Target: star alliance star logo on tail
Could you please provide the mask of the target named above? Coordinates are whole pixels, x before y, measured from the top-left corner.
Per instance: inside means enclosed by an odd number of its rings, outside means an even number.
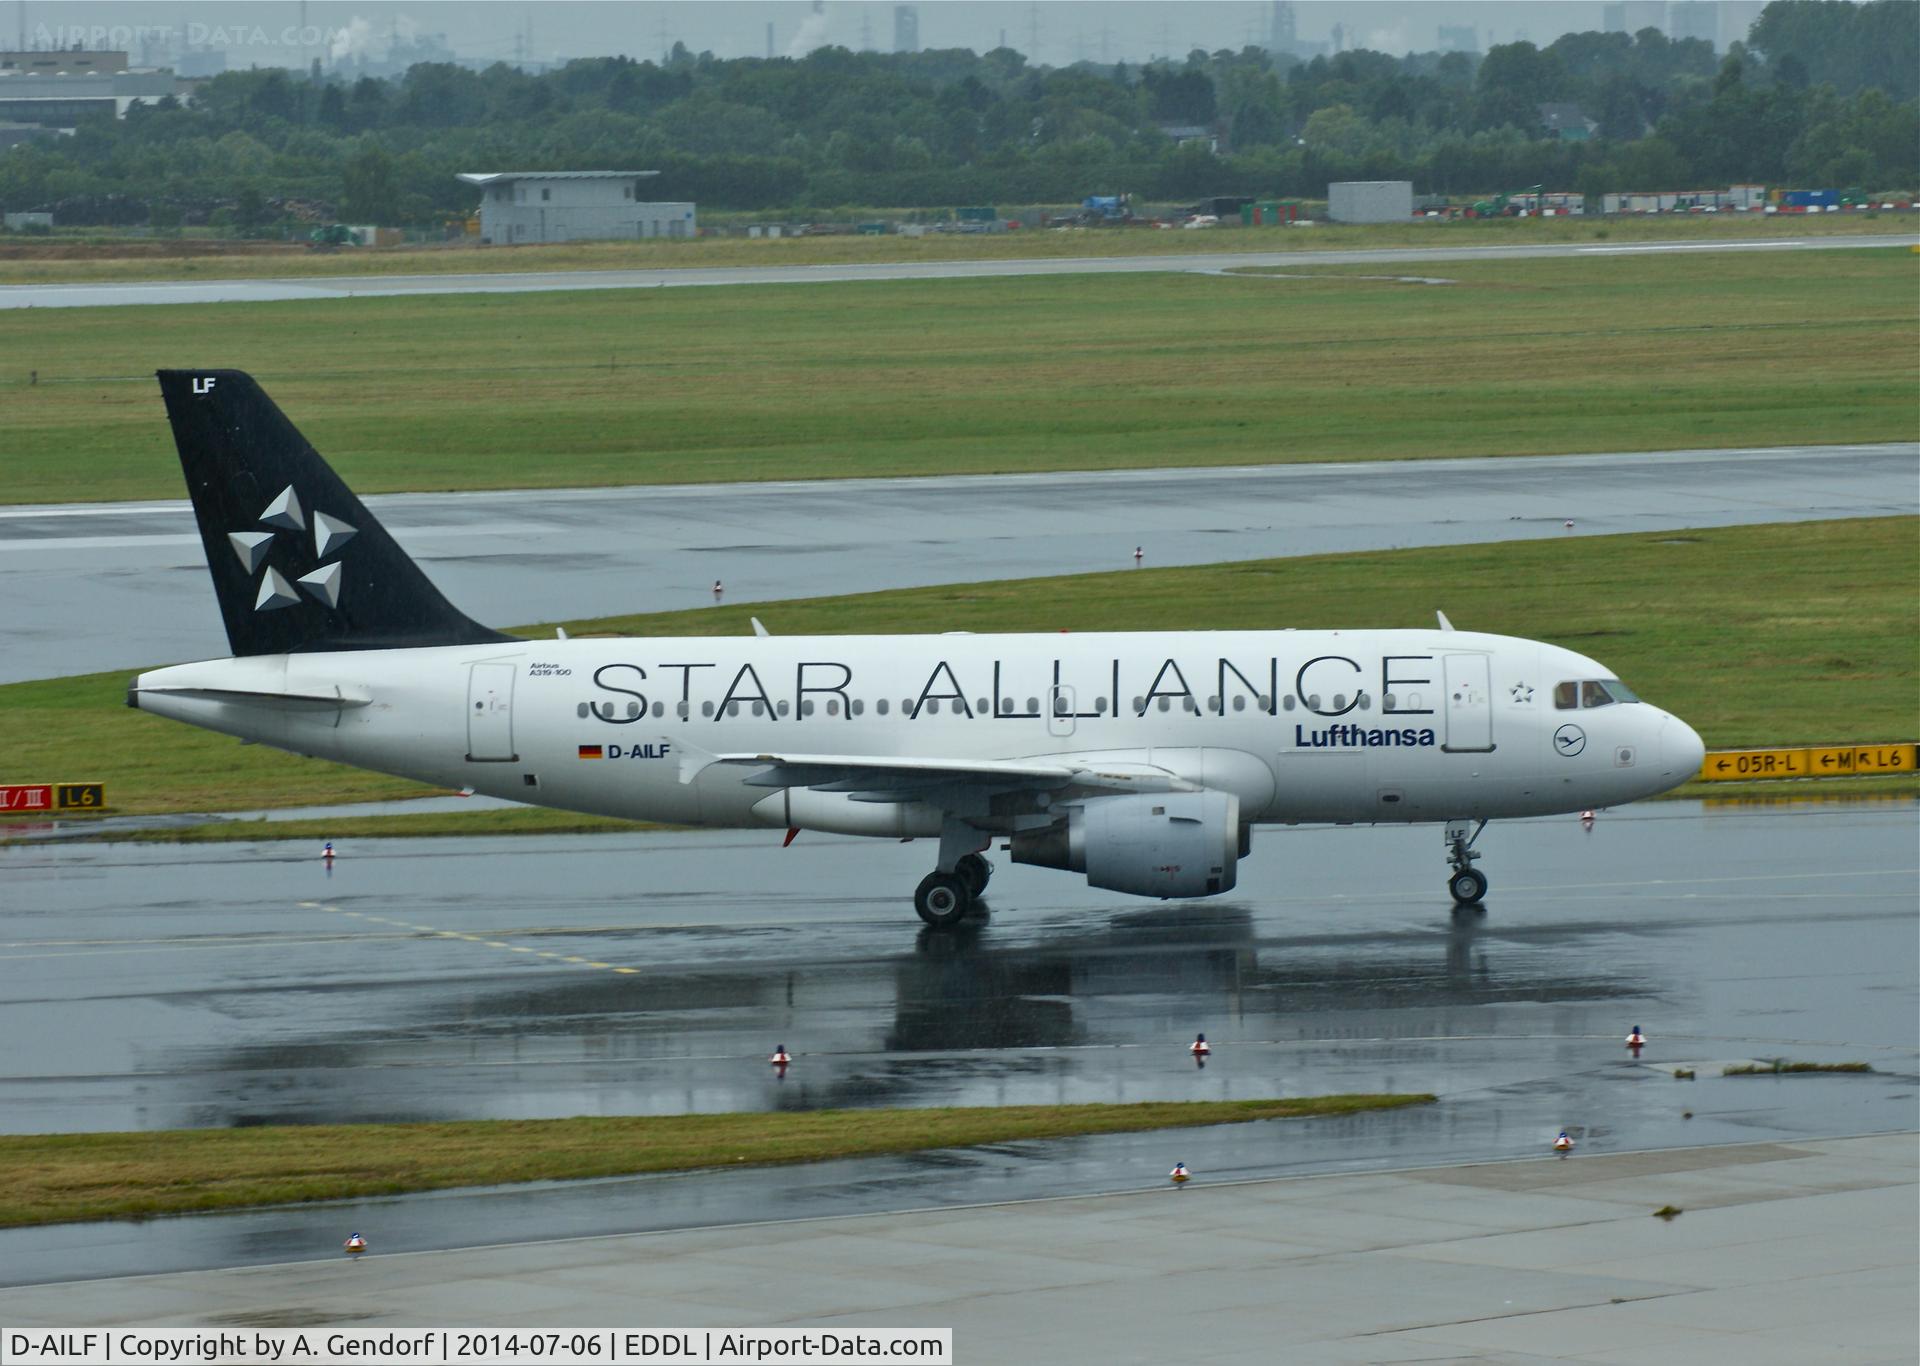
[[[268,565],[260,580],[254,608],[262,613],[297,605],[303,592],[329,609],[338,608],[341,590],[341,562],[320,563],[357,535],[357,528],[337,518],[315,510],[311,531],[316,568],[290,582],[279,570]],[[298,534],[308,530],[306,515],[291,483],[259,514],[259,523],[277,530],[229,532],[229,542],[249,576],[260,570],[265,563],[281,529]]]

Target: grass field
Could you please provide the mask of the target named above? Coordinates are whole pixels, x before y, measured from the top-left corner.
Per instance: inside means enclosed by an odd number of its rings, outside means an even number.
[[[0,284],[362,276],[612,269],[651,269],[1077,257],[1247,251],[1347,250],[1412,246],[1456,247],[1553,243],[1745,240],[1912,232],[1916,215],[1872,212],[1824,217],[1768,216],[1534,220],[1504,219],[1353,226],[1321,223],[1298,229],[1242,229],[1236,226],[1203,231],[1102,230],[910,237],[714,238],[480,248],[454,245],[317,253],[253,243],[222,254],[217,244],[194,240],[178,243],[149,240],[77,242],[69,238],[0,238]]]
[[[954,586],[564,623],[573,635],[610,632],[647,636],[745,635],[752,614],[782,635],[945,631],[1245,629],[1408,626],[1429,623],[1439,607],[1459,626],[1554,641],[1601,659],[1644,696],[1693,722],[1711,746],[1911,740],[1920,724],[1920,520],[1908,517],[1418,549]],[[127,671],[0,686],[0,748],[10,781],[105,781],[115,809],[128,813],[240,810],[420,795],[415,784],[248,745],[124,708]]]
[[[159,365],[248,367],[353,487],[363,492],[1290,462],[1913,439],[1920,255],[1882,250],[1447,262],[1443,287],[1354,278],[1369,268],[1325,266],[1312,278],[1164,274],[380,299],[15,312],[0,333],[0,404],[8,415],[0,503],[180,497],[180,475],[151,371]]]
[[[0,1137],[0,1227],[156,1215],[536,1180],[579,1179],[719,1166],[772,1164],[1085,1135],[1343,1114],[1431,1103],[1432,1095],[1339,1095],[1291,1099],[1005,1107],[849,1110],[397,1125],[282,1126],[211,1130]]]

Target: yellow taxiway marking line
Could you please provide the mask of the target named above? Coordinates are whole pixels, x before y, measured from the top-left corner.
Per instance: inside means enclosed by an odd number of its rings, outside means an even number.
[[[444,930],[432,926],[388,919],[323,903],[300,902],[301,909],[315,909],[360,919],[371,924],[378,924],[443,938],[478,944],[511,952],[628,975],[640,975],[641,970],[588,959],[583,957],[508,943],[458,931]]]
[[[90,939],[59,941],[0,941],[0,962],[48,958],[89,957],[112,952],[175,952],[339,943],[368,939],[386,939],[392,936],[365,936],[356,931],[341,931],[337,936],[292,938],[274,935],[233,935],[179,943],[166,939]],[[640,975],[642,970],[560,953],[488,939],[478,935],[392,920],[324,903],[305,901],[296,904],[303,910],[316,910],[415,933],[503,949],[519,954],[629,975]]]

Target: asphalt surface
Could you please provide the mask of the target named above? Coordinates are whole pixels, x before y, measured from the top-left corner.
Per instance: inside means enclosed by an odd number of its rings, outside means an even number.
[[[547,1329],[712,1325],[694,1344],[718,1343],[722,1328],[848,1330],[876,1325],[951,1331],[955,1362],[1202,1364],[1499,1362],[1504,1366],[1663,1366],[1674,1362],[1761,1366],[1838,1362],[1908,1365],[1919,1358],[1920,1153],[1909,1133],[1830,1140],[1760,1143],[1223,1184],[1206,1177],[1113,1195],[386,1256],[376,1227],[368,1256],[0,1290],[0,1318],[9,1329],[173,1325],[286,1329],[313,1325]],[[1647,1217],[1664,1206],[1684,1212],[1671,1220]]]
[[[1748,240],[1457,247],[1439,245],[1381,249],[1280,251],[982,261],[973,260],[800,266],[329,277],[88,284],[13,285],[0,287],[0,309],[282,301],[406,295],[457,294],[966,278],[1098,273],[1209,272],[1232,268],[1627,255],[1645,253],[1755,251],[1791,254],[1797,251],[1905,246],[1917,240],[1912,233]]]
[[[965,477],[396,495],[365,500],[454,603],[493,626],[710,604],[716,578],[734,604],[921,585],[1128,568],[1137,545],[1148,567],[1418,546],[1920,512],[1920,443]],[[189,506],[183,502],[0,508],[0,682],[225,656],[229,652]]]
[[[991,915],[952,934],[922,932],[907,902],[931,846],[729,833],[349,843],[330,875],[305,846],[24,845],[0,849],[7,895],[0,911],[0,1114],[13,1132],[221,1127],[247,1124],[1237,1097],[1361,1091],[1434,1092],[1438,1105],[1348,1118],[1051,1142],[785,1168],[459,1192],[227,1215],[0,1232],[0,1285],[334,1257],[345,1228],[374,1229],[385,1253],[1149,1188],[1179,1159],[1214,1181],[1532,1157],[1564,1126],[1589,1154],[1912,1130],[1920,1126],[1917,804],[1898,800],[1720,807],[1660,802],[1603,814],[1590,833],[1570,819],[1497,823],[1481,841],[1493,887],[1484,915],[1453,915],[1434,828],[1260,831],[1237,893],[1211,902],[1155,904],[1098,893],[1066,875],[1004,864],[987,894]],[[1873,1074],[1725,1078],[1729,1061],[1868,1061]],[[1185,1051],[1200,1030],[1216,1049],[1204,1070]],[[765,1060],[781,1042],[797,1059],[783,1078]],[[1634,1024],[1653,1040],[1639,1059],[1621,1045]]]

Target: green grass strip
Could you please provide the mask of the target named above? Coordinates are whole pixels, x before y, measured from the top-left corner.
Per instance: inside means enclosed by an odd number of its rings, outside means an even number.
[[[0,1137],[0,1227],[160,1215],[531,1181],[596,1178],[741,1165],[777,1164],[1044,1139],[1355,1113],[1431,1103],[1433,1095],[1355,1094],[1287,1099],[1038,1106],[852,1110],[445,1123],[253,1127],[238,1129]]]
[[[0,407],[7,419],[0,503],[181,497],[181,474],[152,373],[157,364],[245,365],[356,492],[654,484],[1256,464],[1912,440],[1916,432],[1913,364],[1920,328],[1913,305],[1920,255],[1885,248],[1798,253],[1698,253],[1446,262],[1444,287],[1359,279],[1381,268],[1325,266],[1306,278],[1164,273],[378,298],[182,306],[34,310],[0,331]]]
[[[1920,518],[1898,517],[1430,548],[973,584],[567,622],[572,635],[747,636],[753,614],[779,635],[958,631],[1154,630],[1409,627],[1430,625],[1439,607],[1461,628],[1547,640],[1596,657],[1648,700],[1682,715],[1715,747],[1911,741],[1920,704],[1913,662],[1920,653]],[[424,795],[421,785],[253,746],[124,708],[124,690],[132,670],[0,686],[0,781],[105,781],[110,804],[120,813],[210,812],[346,803]],[[551,625],[527,631],[551,639]]]
[[[1839,1062],[1833,1063],[1793,1062],[1778,1059],[1768,1062],[1728,1065],[1723,1068],[1723,1076],[1776,1075],[1822,1073],[1840,1073],[1853,1074],[1874,1072],[1873,1066],[1864,1062]]]

